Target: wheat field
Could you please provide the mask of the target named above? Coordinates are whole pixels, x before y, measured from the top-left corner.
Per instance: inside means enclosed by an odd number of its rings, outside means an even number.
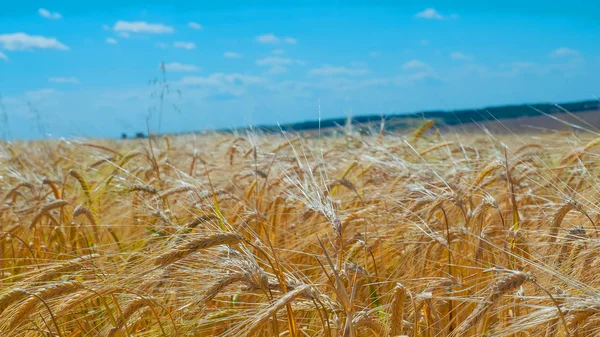
[[[424,336],[600,336],[600,263],[597,224],[600,219],[598,173],[600,139],[595,132],[566,132],[494,135],[489,133],[467,134],[437,131],[432,121],[411,132],[361,135],[349,129],[336,135],[276,134],[249,133],[167,136],[135,140],[41,141],[0,144],[0,330],[3,336]]]

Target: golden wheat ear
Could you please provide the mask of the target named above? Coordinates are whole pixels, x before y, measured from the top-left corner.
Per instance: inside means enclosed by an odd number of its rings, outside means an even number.
[[[233,245],[238,243],[244,239],[241,235],[234,233],[219,233],[204,237],[197,238],[191,241],[182,244],[173,248],[157,257],[154,261],[155,266],[159,267],[163,267],[182,259],[191,254],[200,250],[207,249],[214,246],[221,245]]]

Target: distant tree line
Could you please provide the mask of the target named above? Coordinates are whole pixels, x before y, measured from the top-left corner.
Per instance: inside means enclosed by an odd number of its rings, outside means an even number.
[[[409,123],[410,120],[419,119],[434,119],[437,125],[458,125],[492,120],[496,119],[501,120],[529,116],[537,116],[545,114],[554,114],[566,111],[573,113],[596,110],[600,110],[600,101],[584,101],[560,104],[527,104],[490,107],[479,109],[468,109],[448,111],[438,110],[412,113],[383,115],[368,115],[352,116],[351,123],[357,125],[381,122],[382,118],[386,120],[386,129],[390,130],[410,127],[415,123]],[[264,132],[295,131],[304,131],[333,128],[345,125],[349,119],[345,117],[305,121],[280,125],[271,125],[255,126],[254,128]],[[242,131],[248,129],[244,128],[217,130],[223,132]],[[139,132],[132,138],[146,138],[145,133]],[[123,133],[121,138],[126,139],[128,134]]]
[[[135,138],[140,139],[146,138],[146,135],[142,132],[138,132],[131,138]],[[128,139],[128,135],[126,133],[122,133],[121,135],[121,139]]]
[[[596,110],[600,110],[600,101],[582,101],[578,102],[561,104],[532,104],[512,105],[493,107],[489,107],[481,109],[469,109],[449,111],[438,110],[404,114],[378,115],[372,115],[352,116],[352,124],[366,124],[375,122],[379,122],[384,118],[388,124],[396,128],[402,128],[410,125],[402,121],[416,118],[435,119],[437,124],[442,125],[455,125],[499,119],[508,119],[529,116],[537,116],[545,114],[555,114],[561,112],[568,111],[573,113]],[[261,129],[267,132],[277,132],[281,129],[286,130],[304,131],[305,130],[314,130],[320,127],[324,129],[346,124],[346,118],[332,118],[319,121],[313,120],[287,124],[279,126],[264,126]]]

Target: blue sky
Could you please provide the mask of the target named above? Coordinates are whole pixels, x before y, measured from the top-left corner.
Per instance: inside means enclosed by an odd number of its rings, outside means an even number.
[[[397,1],[221,1],[171,1],[169,5],[154,1],[23,1],[0,4],[0,110],[3,135],[21,139],[48,137],[117,137],[123,132],[130,134],[146,130],[146,120],[153,131],[159,128],[160,94],[164,87],[160,63],[165,62],[168,89],[163,98],[160,132],[175,132],[317,119],[320,113],[322,118],[367,114],[385,114],[437,109],[476,108],[491,105],[531,102],[556,102],[597,98],[600,80],[600,22],[597,18],[600,3],[593,1],[441,1],[419,2]]]

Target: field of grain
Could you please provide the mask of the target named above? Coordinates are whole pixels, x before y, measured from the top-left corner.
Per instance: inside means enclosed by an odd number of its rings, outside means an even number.
[[[362,135],[351,132],[329,137],[258,133],[169,136],[135,140],[46,141],[5,143],[0,145],[0,330],[2,336],[429,336],[600,336],[600,243],[596,224],[600,221],[598,173],[600,138],[592,132],[512,135],[435,133],[430,122],[410,133]]]

